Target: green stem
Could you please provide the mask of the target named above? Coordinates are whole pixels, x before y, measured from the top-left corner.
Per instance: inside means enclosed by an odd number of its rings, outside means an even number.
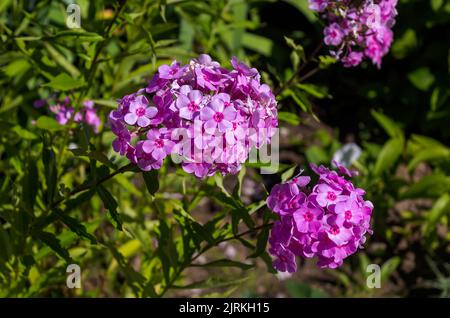
[[[58,200],[54,202],[53,203],[51,207],[53,209],[54,208],[64,201],[73,196],[81,192],[85,191],[89,189],[97,186],[101,184],[119,174],[126,172],[130,170],[130,168],[134,167],[134,164],[130,163],[130,164],[124,166],[115,171],[108,175],[102,177],[95,181],[91,183],[86,183],[74,189],[65,197]]]
[[[106,37],[104,41],[100,42],[99,46],[96,49],[95,55],[88,72],[88,83],[85,89],[83,89],[72,105],[78,106],[91,87],[92,85],[92,81],[98,65],[97,61],[99,57],[101,52],[105,46],[106,43],[109,39],[109,35],[114,24],[117,18],[123,9],[126,3],[126,0],[121,0],[119,7],[110,23],[108,25],[104,32],[103,36]],[[64,148],[67,143],[70,134],[65,134],[63,138],[64,138],[62,145],[63,145],[60,150],[60,154],[58,164],[58,170],[62,166],[63,158]],[[72,123],[73,118],[71,118],[68,124]]]
[[[291,77],[274,91],[274,95],[276,96],[280,94],[286,89],[290,87],[301,73],[309,64],[311,62],[315,59],[315,57],[322,47],[323,45],[321,42],[314,50],[309,57],[305,60],[303,64],[300,65]]]
[[[168,290],[173,287],[174,284],[179,277],[185,269],[189,267],[193,262],[206,252],[212,248],[224,242],[240,238],[244,236],[258,231],[265,228],[273,225],[273,223],[267,223],[260,226],[254,228],[221,240],[212,244],[208,244],[197,253],[189,262],[182,265],[178,269],[169,283],[165,286],[163,290],[159,295],[159,297],[163,297]]]

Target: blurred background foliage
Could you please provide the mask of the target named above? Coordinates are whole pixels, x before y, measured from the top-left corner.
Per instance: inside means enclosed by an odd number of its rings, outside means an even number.
[[[68,29],[65,23],[68,1],[19,1],[3,0],[0,5],[0,296],[48,296],[238,296],[323,297],[346,296],[449,296],[450,288],[450,194],[450,80],[450,0],[399,0],[394,43],[380,70],[369,64],[346,70],[327,56],[326,48],[320,47],[323,25],[307,7],[307,0],[264,1],[260,0],[208,0],[76,1],[81,9],[81,29]],[[272,175],[260,175],[256,165],[248,165],[239,175],[224,178],[217,176],[199,182],[167,161],[161,171],[143,174],[132,168],[111,150],[112,136],[105,122],[108,112],[116,106],[116,99],[143,87],[158,67],[175,59],[184,62],[200,53],[207,53],[227,67],[233,54],[260,69],[264,81],[279,93],[281,137],[281,171]],[[358,144],[363,152],[354,165],[360,172],[355,184],[366,189],[375,207],[373,219],[374,233],[368,240],[366,249],[349,258],[339,270],[320,270],[310,261],[301,261],[300,271],[292,276],[273,273],[269,256],[265,251],[272,215],[264,206],[267,190],[310,162],[329,164],[336,151],[349,141]],[[69,97],[77,110],[85,99],[93,99],[102,119],[102,128],[97,135],[87,127],[73,123],[60,127],[47,109],[33,107],[34,100]],[[67,264],[80,264],[82,272],[82,288],[70,290],[65,285]],[[382,289],[366,288],[367,264],[381,264]],[[298,80],[288,87],[284,84],[300,68]]]

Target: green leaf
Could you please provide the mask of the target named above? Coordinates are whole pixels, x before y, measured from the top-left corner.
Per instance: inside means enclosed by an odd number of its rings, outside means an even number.
[[[44,42],[43,44],[45,48],[48,52],[52,60],[54,61],[60,66],[68,72],[71,76],[76,78],[80,76],[80,72],[72,63],[67,60],[65,56],[61,54],[61,53],[48,43]]]
[[[217,186],[224,194],[230,197],[230,195],[226,188],[224,186],[223,181],[223,177],[220,173],[216,173],[214,176],[214,179]]]
[[[249,279],[249,277],[244,277],[246,278],[234,279],[236,280],[224,278],[210,278],[192,283],[184,286],[174,285],[173,288],[180,289],[194,289],[215,288],[219,288],[238,285],[241,285]]]
[[[409,55],[418,45],[418,41],[417,39],[416,32],[412,29],[407,29],[402,36],[396,39],[393,44],[391,50],[394,56],[398,59],[402,59]]]
[[[316,145],[312,145],[307,149],[305,153],[307,158],[309,162],[318,163],[323,163],[331,161],[328,154],[323,147],[320,147]]]
[[[153,170],[149,171],[145,171],[142,173],[148,192],[153,196],[156,194],[159,189],[159,187],[158,170]]]
[[[293,61],[293,66],[297,69],[298,65],[306,60],[305,52],[303,46],[296,44],[294,40],[288,37],[284,36],[286,43],[293,51],[291,57]]]
[[[203,226],[197,222],[190,222],[190,225],[195,233],[197,235],[203,240],[209,243],[210,244],[214,244],[215,241],[213,236],[211,232],[204,226]]]
[[[22,181],[22,198],[25,206],[29,211],[33,211],[33,209],[36,199],[37,193],[39,188],[39,184],[38,171],[36,165],[36,161],[32,160],[28,160],[26,173],[24,175]]]
[[[433,230],[434,232],[437,223],[446,213],[449,214],[450,202],[450,195],[447,193],[445,193],[435,202],[430,212],[429,213],[426,218],[427,220],[425,226],[424,233],[426,236],[430,234]]]
[[[218,260],[203,264],[191,264],[192,267],[236,267],[240,268],[244,270],[247,270],[254,267],[252,264],[247,264],[240,262],[227,259],[222,259]]]
[[[331,56],[319,56],[319,68],[321,69],[325,69],[331,66],[332,65],[337,63],[338,61],[337,59]]]
[[[251,258],[255,258],[258,257],[262,255],[266,249],[267,244],[270,231],[271,228],[268,226],[261,230],[257,236],[257,241],[255,250],[252,254],[247,257]]]
[[[135,270],[133,268],[121,253],[115,248],[111,245],[108,244],[108,247],[112,255],[116,261],[125,276],[128,285],[133,291],[136,297],[155,297],[156,293],[150,285],[146,283],[146,280],[144,276]]]
[[[85,84],[83,80],[81,79],[75,79],[69,76],[68,74],[64,73],[60,73],[59,75],[53,78],[47,83],[43,85],[60,91],[67,91],[76,89],[84,86]]]
[[[286,122],[294,126],[298,126],[299,125],[301,121],[300,117],[293,113],[289,112],[278,112],[278,119]]]
[[[393,138],[388,141],[383,147],[381,151],[375,164],[374,171],[374,175],[377,176],[381,175],[384,172],[390,169],[395,163],[402,153],[404,144],[404,140],[400,138]]]
[[[50,37],[50,38],[54,39],[61,38],[69,39],[70,41],[85,42],[94,42],[103,41],[104,39],[102,36],[96,33],[92,32],[87,32],[83,30],[64,30],[66,31],[61,31]],[[75,39],[70,39],[73,38]]]
[[[292,280],[290,280],[286,282],[286,288],[288,291],[290,296],[296,298],[324,298],[328,297],[328,295],[322,291],[318,289],[313,288],[310,286],[306,284],[297,282]]]
[[[396,256],[389,259],[382,265],[381,270],[380,277],[381,275],[381,283],[386,282],[387,280],[390,276],[397,268],[399,265],[401,261],[400,257]]]
[[[297,168],[297,165],[293,165],[292,167],[283,172],[281,176],[281,180],[282,182],[286,182],[288,180],[292,178]]]
[[[424,91],[428,91],[435,81],[435,76],[433,75],[428,67],[423,67],[415,70],[416,71],[411,72],[408,74],[408,78],[413,85],[420,90]]]
[[[233,190],[233,198],[236,200],[240,200],[240,198],[242,190],[243,180],[246,173],[246,169],[244,165],[239,172],[238,175],[238,181],[234,189]]]
[[[450,150],[444,147],[440,147],[439,146],[435,147],[429,147],[415,153],[413,159],[409,162],[408,167],[409,171],[415,168],[419,163],[424,161],[429,162],[435,160],[441,160],[450,159]]]
[[[58,131],[64,129],[64,126],[60,125],[55,119],[47,116],[40,116],[36,121],[36,127],[53,132]]]
[[[0,224],[0,246],[2,247],[0,250],[0,261],[6,261],[11,257],[13,249],[12,248],[11,241],[8,232],[3,228],[3,224]]]
[[[57,175],[56,156],[52,148],[48,147],[44,147],[42,154],[47,190],[46,195],[47,193],[47,202],[50,206],[53,202],[56,191],[57,181]]]
[[[72,260],[69,253],[66,249],[61,246],[61,242],[53,233],[42,231],[35,233],[35,237],[38,239],[52,250],[60,257],[66,261],[68,263],[72,263]]]
[[[94,99],[92,100],[95,104],[99,105],[104,106],[115,109],[117,108],[117,101],[115,100],[97,99]]]
[[[25,129],[18,125],[17,125],[12,128],[12,129],[20,138],[28,140],[34,140],[38,138],[35,134]]]
[[[252,50],[261,54],[265,56],[270,56],[272,52],[273,44],[272,40],[262,36],[246,32],[246,33],[243,34],[242,39],[242,45],[246,48]]]
[[[442,174],[435,174],[426,176],[421,179],[413,184],[403,192],[400,193],[400,199],[415,198],[432,198],[437,197],[445,193],[450,191],[450,177],[446,176]]]
[[[325,98],[329,98],[330,96],[328,93],[327,88],[325,87],[321,87],[316,85],[310,84],[302,84],[300,83],[296,85],[296,86],[310,95],[316,98],[322,99]]]
[[[371,113],[374,118],[381,126],[390,137],[395,138],[402,138],[403,136],[403,132],[399,126],[392,120],[383,114],[372,109]]]
[[[100,197],[104,205],[108,210],[110,219],[116,229],[120,230],[124,229],[122,227],[122,221],[120,215],[117,211],[118,206],[117,202],[108,190],[102,186],[101,185],[95,188]]]
[[[92,244],[96,244],[97,242],[96,237],[89,233],[87,231],[86,227],[80,222],[74,218],[65,213],[60,210],[55,210],[55,212],[60,220],[67,226],[68,226],[71,231],[75,233],[82,238],[86,239]]]
[[[294,89],[286,89],[286,94],[290,96],[293,100],[304,112],[312,114],[312,106],[305,94],[298,89],[292,90]]]
[[[93,159],[100,162],[109,167],[114,169],[116,168],[114,164],[110,161],[106,155],[100,151],[96,150],[92,150],[87,153],[87,156],[91,159]]]

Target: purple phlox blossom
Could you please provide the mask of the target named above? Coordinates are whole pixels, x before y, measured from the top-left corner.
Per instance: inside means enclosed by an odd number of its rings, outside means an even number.
[[[179,110],[179,116],[185,119],[192,120],[195,114],[199,112],[202,105],[203,99],[202,93],[198,90],[192,90],[186,94],[188,95],[180,94],[176,101],[176,105]]]
[[[233,58],[232,63],[233,69],[229,70],[222,67],[208,55],[204,54],[184,65],[174,61],[171,65],[161,65],[147,87],[125,96],[118,101],[118,108],[110,113],[108,120],[111,130],[117,137],[114,142],[113,148],[136,164],[143,170],[157,169],[168,154],[173,153],[181,159],[183,170],[202,178],[219,172],[224,175],[237,173],[241,168],[241,164],[248,159],[251,147],[270,143],[278,123],[276,107],[277,102],[269,86],[261,83],[258,71]],[[171,150],[155,150],[155,139],[162,139],[173,143]],[[168,129],[163,137],[153,136],[155,130],[161,133],[161,129]],[[127,130],[129,135],[122,130]]]
[[[302,233],[317,233],[322,225],[321,220],[324,213],[322,209],[313,205],[309,204],[303,204],[294,212],[293,217],[295,221],[297,230]]]
[[[132,160],[127,156],[133,163],[134,160],[136,161],[139,168],[144,171],[149,171],[155,169],[160,169],[162,165],[162,160],[155,159],[152,155],[152,154],[145,151],[143,147],[144,141],[140,141],[136,144],[135,159],[133,160]]]
[[[127,152],[131,138],[131,136],[128,130],[124,128],[122,128],[115,133],[117,137],[113,142],[112,145],[114,150],[124,156]]]
[[[156,107],[148,107],[148,101],[145,96],[141,95],[134,100],[130,103],[128,113],[124,117],[124,121],[129,125],[134,125],[136,124],[141,127],[146,127],[151,124],[150,119],[155,117],[158,111]]]
[[[324,29],[324,43],[332,47],[330,50],[330,54],[341,61],[345,67],[353,67],[359,65],[365,57],[369,59],[380,69],[383,56],[387,54],[392,43],[393,38],[393,34],[391,29],[395,23],[397,0],[379,0],[343,1],[321,0],[309,0],[309,8],[317,12],[327,25]]]
[[[177,61],[173,61],[170,66],[168,65],[161,65],[158,69],[159,78],[164,79],[170,80],[177,79],[183,76],[184,73],[186,69],[186,66],[181,66]]]
[[[332,23],[331,25],[327,26],[324,30],[324,40],[325,44],[330,45],[337,46],[341,44],[342,40],[343,40],[344,34],[340,27],[337,23]]]
[[[322,268],[336,268],[342,265],[345,258],[355,253],[366,241],[366,234],[371,234],[370,221],[374,206],[370,201],[364,200],[365,191],[354,186],[345,176],[350,177],[354,174],[348,174],[340,168],[337,172],[324,167],[311,164],[311,168],[319,177],[317,183],[310,185],[311,179],[307,176],[297,176],[287,182],[273,186],[267,201],[268,207],[280,216],[280,220],[275,222],[269,239],[270,247],[269,252],[274,256],[273,267],[280,271],[291,271],[296,268],[295,256],[310,258],[316,257],[318,266]]]
[[[170,155],[174,146],[174,142],[169,138],[167,128],[162,128],[158,130],[156,129],[149,130],[147,134],[147,139],[143,142],[142,146],[142,150],[147,154],[151,154],[153,158],[157,160],[163,160],[166,156]]]
[[[200,115],[201,120],[205,122],[204,126],[206,131],[212,133],[218,128],[221,132],[225,132],[233,127],[232,122],[236,117],[237,113],[234,107],[232,106],[225,107],[225,103],[222,99],[217,97],[213,97],[210,103],[205,107],[201,110]]]

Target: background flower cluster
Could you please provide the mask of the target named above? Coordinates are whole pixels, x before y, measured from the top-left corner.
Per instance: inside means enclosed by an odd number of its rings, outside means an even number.
[[[324,28],[324,43],[332,47],[330,51],[332,55],[341,60],[346,67],[356,66],[360,64],[364,57],[369,58],[376,66],[381,67],[382,57],[388,52],[393,40],[393,33],[391,29],[395,22],[397,0],[365,0],[361,1],[343,0],[336,1],[324,0],[309,0],[310,8],[318,12],[328,25]]]

